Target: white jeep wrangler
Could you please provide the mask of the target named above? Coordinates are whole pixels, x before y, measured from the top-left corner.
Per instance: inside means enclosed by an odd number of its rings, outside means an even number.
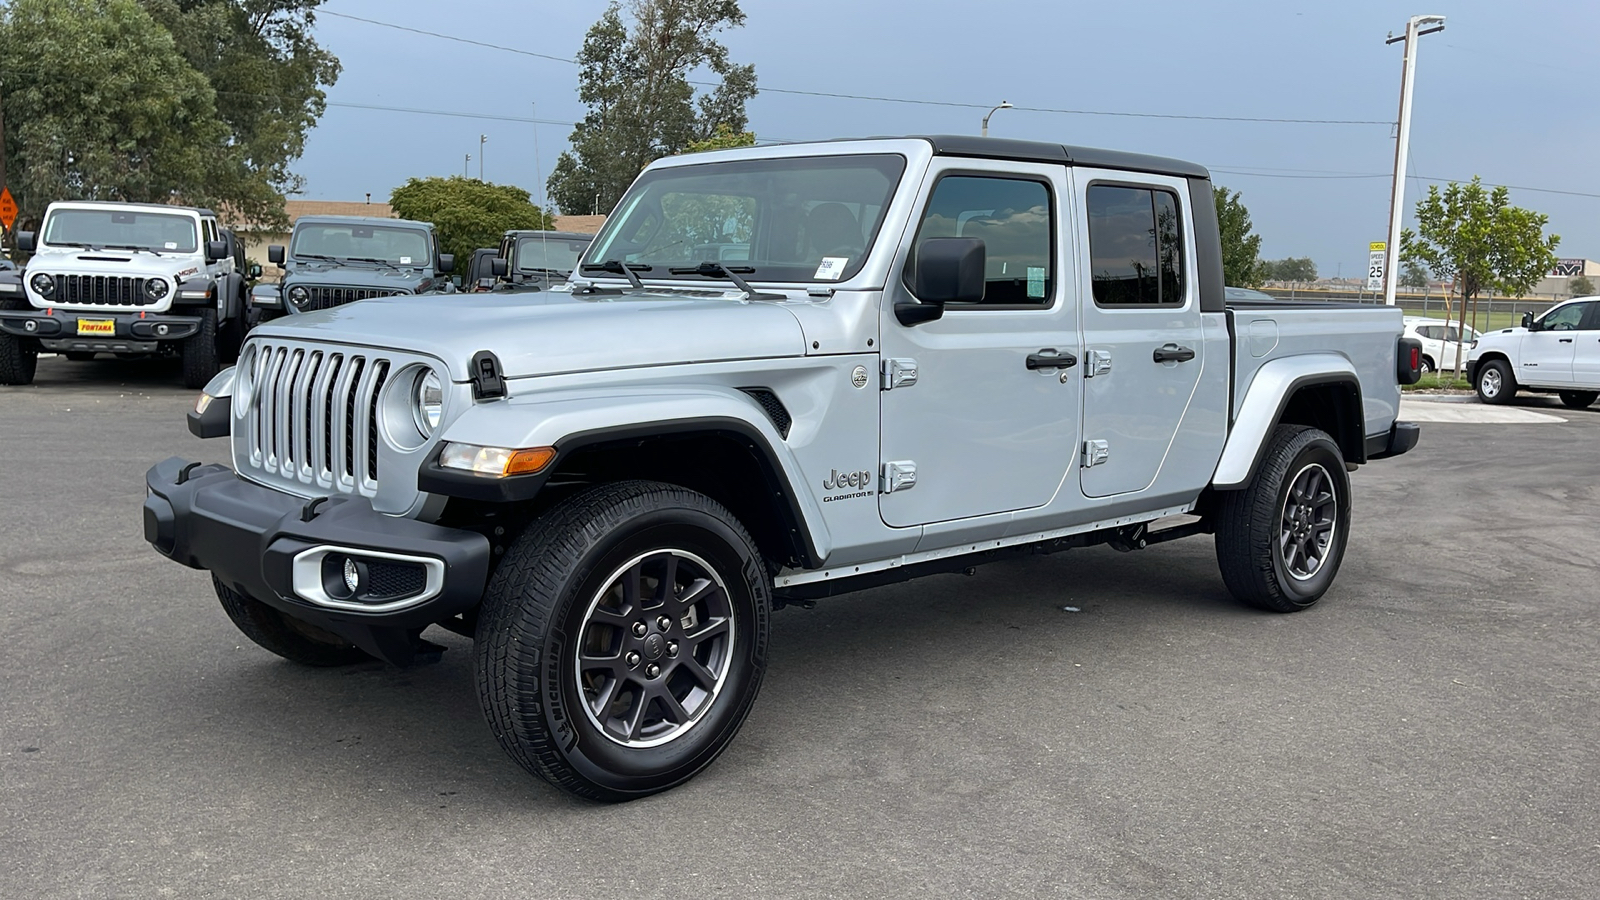
[[[182,356],[185,387],[199,388],[236,357],[246,330],[243,244],[209,210],[148,204],[77,201],[50,204],[39,233],[18,232],[17,249],[33,255],[25,271],[0,272],[0,384],[31,384],[39,351],[63,353],[70,359],[86,360],[103,351],[125,356],[172,354]]]

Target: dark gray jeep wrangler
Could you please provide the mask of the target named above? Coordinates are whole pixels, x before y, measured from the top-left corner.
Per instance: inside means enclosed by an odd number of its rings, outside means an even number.
[[[431,223],[372,217],[334,216],[304,216],[296,221],[288,249],[276,244],[268,248],[269,261],[285,271],[280,283],[258,285],[251,293],[252,318],[258,323],[289,314],[325,309],[362,299],[439,291],[450,292],[454,289],[448,276],[453,269],[453,256],[439,252],[439,242]]]

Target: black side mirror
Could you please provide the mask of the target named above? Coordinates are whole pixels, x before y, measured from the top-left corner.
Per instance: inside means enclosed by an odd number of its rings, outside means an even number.
[[[443,253],[439,255],[438,264],[438,269],[439,273],[451,273],[454,269],[454,258],[453,254]]]
[[[37,245],[36,232],[26,231],[16,233],[16,249],[21,252],[26,253],[34,253]]]
[[[494,278],[501,278],[506,276],[509,270],[507,261],[504,258],[496,257],[491,259],[489,264],[491,273]]]
[[[261,265],[256,263],[252,263],[248,265],[247,274],[250,279],[258,279],[262,277],[263,273],[263,269]]]
[[[977,303],[983,300],[985,289],[986,246],[980,238],[927,238],[917,250],[911,286],[912,292],[919,302],[914,303],[900,302],[895,304],[895,316],[904,325],[910,326],[940,318],[947,303]]]
[[[1521,322],[1522,327],[1530,330],[1535,330],[1534,319],[1532,312],[1525,312],[1522,317]]]
[[[229,257],[228,247],[226,241],[216,240],[218,241],[207,241],[205,249],[207,262],[217,262]]]
[[[285,248],[281,245],[270,245],[268,248],[268,256],[269,262],[280,267],[284,267],[285,255]]]

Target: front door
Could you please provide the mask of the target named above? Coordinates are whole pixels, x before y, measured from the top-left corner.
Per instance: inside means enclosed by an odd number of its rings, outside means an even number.
[[[885,375],[881,397],[881,447],[885,476],[880,486],[880,514],[886,525],[903,527],[1043,506],[1058,492],[1073,458],[1076,441],[1078,367],[1060,368],[1065,356],[1079,357],[1076,326],[1077,289],[1062,223],[1067,220],[1065,168],[1039,164],[987,163],[981,172],[963,167],[961,159],[937,159],[922,188],[919,214],[904,236],[900,260],[885,291],[880,327]],[[908,286],[917,243],[931,237],[979,237],[986,245],[986,290],[982,303],[947,306],[941,319],[907,327],[892,312],[896,301],[915,301]],[[906,488],[912,472],[916,486]]]
[[[1540,329],[1525,334],[1520,349],[1516,378],[1520,383],[1546,386],[1567,386],[1573,384],[1573,374],[1578,338],[1582,333],[1579,328],[1593,303],[1572,303],[1557,308],[1546,314],[1540,322]]]
[[[1101,497],[1140,491],[1150,486],[1163,466],[1196,389],[1204,362],[1201,316],[1185,180],[1079,168],[1074,172],[1084,215],[1080,243],[1087,248],[1081,276],[1084,399],[1081,486],[1086,497]]]

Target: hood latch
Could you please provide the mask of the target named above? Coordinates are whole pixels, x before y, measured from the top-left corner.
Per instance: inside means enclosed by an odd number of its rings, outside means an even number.
[[[502,368],[498,359],[492,351],[484,350],[476,353],[471,359],[473,394],[476,401],[504,398],[507,392]]]

